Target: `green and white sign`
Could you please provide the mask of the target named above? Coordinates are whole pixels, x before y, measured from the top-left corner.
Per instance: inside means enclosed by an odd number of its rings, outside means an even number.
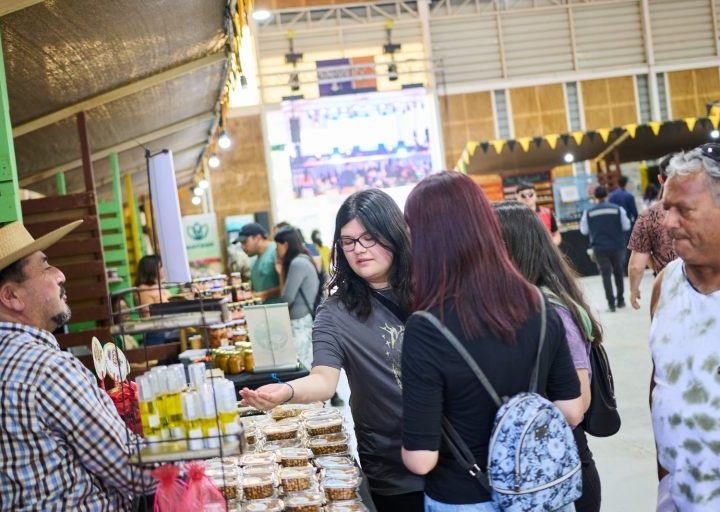
[[[182,217],[184,236],[191,274],[193,278],[214,275],[222,273],[223,269],[220,244],[218,234],[216,217],[214,213],[191,215]]]

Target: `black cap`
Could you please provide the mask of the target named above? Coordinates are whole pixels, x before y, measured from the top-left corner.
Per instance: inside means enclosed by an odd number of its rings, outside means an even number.
[[[521,191],[528,190],[535,190],[535,188],[533,184],[525,181],[520,181],[522,182],[519,182],[516,188],[516,193],[520,193]]]
[[[250,223],[243,226],[240,231],[234,243],[240,243],[244,241],[251,236],[261,235],[263,238],[267,238],[267,231],[258,223]]]

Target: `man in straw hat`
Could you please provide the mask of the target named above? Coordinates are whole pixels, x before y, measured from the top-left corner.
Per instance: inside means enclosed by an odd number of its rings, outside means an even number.
[[[60,270],[50,265],[43,251],[77,227],[83,221],[74,221],[35,240],[20,222],[13,222],[0,229],[0,510],[73,510],[110,511],[131,509],[133,495],[147,492],[154,486],[148,473],[130,466],[128,460],[128,433],[110,398],[98,388],[94,376],[70,353],[62,351],[51,332],[70,321],[70,312],[64,287],[65,277]]]

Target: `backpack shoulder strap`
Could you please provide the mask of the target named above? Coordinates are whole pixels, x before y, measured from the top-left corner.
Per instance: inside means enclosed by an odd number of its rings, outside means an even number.
[[[426,311],[418,311],[412,314],[426,318],[451,344],[463,358],[468,365],[472,370],[499,409],[503,402],[485,375],[472,357],[453,333],[445,326],[432,314]]]
[[[537,287],[535,288],[539,295],[540,301],[541,324],[540,328],[538,350],[533,370],[530,381],[529,392],[536,393],[538,388],[539,370],[541,355],[545,341],[547,318],[545,302],[545,298],[541,290]]]

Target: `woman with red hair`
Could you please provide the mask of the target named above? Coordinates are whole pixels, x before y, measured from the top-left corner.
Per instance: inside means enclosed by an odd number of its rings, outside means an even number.
[[[414,289],[414,310],[431,312],[455,335],[477,363],[499,395],[508,397],[527,391],[538,350],[542,314],[539,291],[518,272],[509,258],[496,217],[481,189],[468,176],[455,172],[442,172],[423,179],[408,197],[405,213],[410,232]],[[403,392],[403,462],[414,473],[426,475],[425,510],[431,512],[450,512],[471,505],[463,510],[498,511],[488,491],[459,464],[441,440],[442,417],[446,417],[484,469],[493,422],[497,407],[472,370],[440,331],[425,317],[413,314],[407,323],[401,361]],[[555,403],[571,426],[579,424],[583,414],[579,383],[565,338],[562,322],[552,308],[546,307],[546,336],[540,359],[539,392]]]

